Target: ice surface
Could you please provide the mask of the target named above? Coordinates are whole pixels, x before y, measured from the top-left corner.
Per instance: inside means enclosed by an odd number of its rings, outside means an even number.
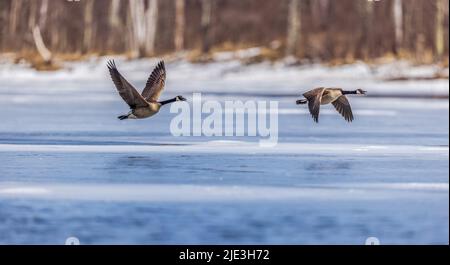
[[[203,91],[203,99],[279,100],[279,144],[272,148],[260,148],[256,137],[173,137],[169,130],[170,119],[174,116],[167,108],[151,119],[135,121],[119,121],[115,116],[128,112],[127,108],[115,91],[104,66],[104,59],[68,64],[69,69],[53,73],[38,73],[21,66],[0,65],[0,110],[2,114],[0,135],[0,244],[44,243],[63,244],[68,236],[77,236],[83,244],[167,244],[210,243],[217,244],[250,243],[273,244],[364,244],[366,237],[377,236],[383,244],[449,244],[449,148],[449,100],[349,97],[356,119],[348,125],[331,106],[322,106],[320,124],[314,124],[305,106],[296,106],[294,95],[301,90],[322,84],[343,85],[351,89],[359,85],[375,94],[390,92],[389,87],[396,87],[395,93],[448,94],[448,81],[394,82],[381,81],[389,71],[381,67],[376,75],[363,64],[328,69],[320,66],[296,67],[262,64],[245,68],[234,60],[204,65],[193,65],[181,61],[168,63],[168,84],[163,99],[181,93],[190,99],[192,91]],[[142,87],[156,60],[122,61],[116,63],[130,82]],[[425,67],[416,71],[432,71]]]
[[[406,191],[414,191],[418,197],[430,192],[446,194],[448,190],[448,183],[377,183],[363,184],[353,183],[329,185],[330,184],[316,185],[312,184],[301,187],[241,186],[180,185],[154,184],[94,184],[89,185],[71,184],[40,184],[26,184],[0,184],[0,196],[13,198],[17,197],[37,199],[58,200],[103,201],[119,201],[158,202],[193,202],[216,201],[220,202],[233,201],[259,201],[257,202],[282,200],[302,200],[321,201],[330,199],[337,200],[351,200],[358,196],[361,201],[366,200],[370,201],[376,199],[392,199],[407,198],[411,195]]]

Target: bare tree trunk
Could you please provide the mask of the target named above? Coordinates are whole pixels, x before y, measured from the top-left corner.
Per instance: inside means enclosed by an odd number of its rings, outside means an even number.
[[[141,44],[145,37],[145,32],[144,28],[145,22],[145,9],[144,0],[130,0],[129,4],[130,10],[130,17],[132,24],[132,42],[133,46],[132,51],[132,57],[140,57],[144,55],[142,55]]]
[[[299,0],[290,0],[289,5],[288,22],[287,29],[286,52],[287,55],[296,55],[298,50],[298,46],[300,39],[301,20],[300,17]]]
[[[210,41],[210,26],[212,9],[212,5],[211,0],[202,0],[202,2],[201,25],[202,38],[201,49],[202,53],[205,54],[209,52],[211,44]]]
[[[148,6],[146,10],[144,0],[132,0],[129,2],[130,8],[130,13],[132,25],[133,40],[132,42],[133,44],[132,57],[141,57],[147,55],[153,55],[155,47],[156,35],[158,12],[158,4],[157,0],[147,0]]]
[[[395,32],[395,46],[394,50],[397,55],[402,48],[403,40],[403,17],[402,0],[394,0],[393,7],[394,24]]]
[[[125,45],[126,51],[130,52],[130,56],[134,58],[138,56],[138,52],[136,49],[137,45],[136,42],[134,24],[134,20],[132,16],[132,9],[131,5],[133,4],[133,1],[129,1],[129,12],[127,12],[126,20],[125,23],[125,27],[127,30],[126,47]]]
[[[158,0],[148,0],[148,8],[145,13],[146,23],[146,36],[144,44],[144,50],[146,55],[154,55],[155,53],[156,35],[157,31],[158,11]]]
[[[415,60],[421,63],[424,63],[426,56],[426,39],[425,32],[421,30],[418,29],[418,26],[423,25],[425,18],[425,13],[423,9],[423,5],[424,4],[419,1],[419,5],[414,5],[413,7],[415,10],[413,19],[414,23],[413,25],[417,28],[413,28],[415,37]]]
[[[185,0],[175,0],[175,26],[174,43],[175,49],[176,51],[180,51],[184,49],[184,42],[185,20]]]
[[[436,54],[438,58],[442,58],[442,57],[444,53],[445,45],[445,41],[444,20],[445,12],[449,11],[448,10],[448,6],[445,5],[445,0],[437,0],[436,5],[436,19],[435,24],[436,22],[435,37],[435,48]]]
[[[9,20],[10,21],[9,28],[9,32],[13,35],[16,31],[20,15],[20,11],[22,6],[23,8],[23,4],[21,0],[16,0],[18,1],[12,1],[11,6],[11,10]]]
[[[46,22],[47,22],[48,4],[48,0],[42,0],[41,5],[39,12],[39,25],[41,28],[45,27]]]
[[[0,52],[7,46],[5,38],[6,38],[6,30],[8,25],[6,16],[7,12],[6,14],[7,7],[6,6],[7,3],[3,2],[0,2],[0,25],[4,25],[1,27],[0,28]]]
[[[373,34],[371,33],[372,29],[372,23],[374,23],[374,5],[375,3],[371,1],[367,1],[366,3],[366,7],[365,14],[366,14],[364,23],[365,39],[366,37],[365,43],[366,41],[366,54],[367,58],[371,58],[373,53],[376,51],[374,51]]]
[[[121,1],[119,0],[111,0],[110,8],[109,21],[109,22],[112,27],[116,27],[120,24],[119,15]]]
[[[33,29],[32,34],[33,32],[33,38],[38,52],[43,59],[46,64],[51,64],[52,58],[52,53],[46,47],[41,34],[40,27],[36,25]]]
[[[41,5],[39,9],[39,22],[36,22],[36,18],[34,13],[33,18],[33,22],[32,20],[33,25],[31,26],[33,38],[36,48],[39,54],[42,58],[46,64],[52,64],[52,57],[53,57],[51,52],[46,46],[44,42],[42,37],[41,30],[45,25],[47,17],[48,5],[48,0],[42,0]],[[32,8],[32,11],[34,11],[34,8]],[[33,6],[35,2],[33,2]]]
[[[28,27],[32,29],[36,24],[37,16],[37,7],[38,3],[37,1],[33,1],[28,4],[29,6],[28,26]]]
[[[94,2],[95,1],[91,0],[86,1],[86,2],[84,18],[84,26],[83,47],[83,53],[86,53],[91,50],[93,37],[93,15],[94,9],[93,11],[94,6]]]
[[[117,51],[119,45],[123,39],[123,28],[121,28],[120,12],[122,3],[121,0],[111,0],[109,7],[109,16],[108,21],[109,21],[107,37],[108,36],[107,40],[102,43],[108,44],[104,48],[108,51]]]

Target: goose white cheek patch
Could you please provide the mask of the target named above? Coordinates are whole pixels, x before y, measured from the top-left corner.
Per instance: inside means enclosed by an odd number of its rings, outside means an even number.
[[[178,102],[171,105],[170,112],[178,114],[171,120],[170,127],[170,131],[173,136],[195,136],[218,137],[258,137],[260,147],[270,147],[275,146],[278,142],[278,102],[276,101],[238,101],[226,101],[223,103],[213,100],[202,101],[201,93],[193,93],[192,101],[192,105],[187,102]]]

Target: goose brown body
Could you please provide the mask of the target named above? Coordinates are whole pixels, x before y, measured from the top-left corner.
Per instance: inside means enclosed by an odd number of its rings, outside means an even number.
[[[156,102],[148,102],[148,106],[144,107],[134,108],[136,109],[132,110],[132,114],[138,119],[141,119],[150,117],[158,113],[161,107],[161,104]]]
[[[320,105],[326,105],[331,103],[335,108],[344,118],[347,122],[352,122],[354,118],[350,104],[345,94],[365,94],[365,90],[358,89],[354,91],[345,91],[340,88],[331,88],[319,87],[304,93],[305,100],[298,100],[296,104],[303,104],[308,103],[308,107],[314,121],[318,122],[320,110]]]
[[[341,89],[325,89],[322,95],[322,97],[320,103],[322,105],[324,105],[332,103],[338,99],[339,97],[343,95]]]

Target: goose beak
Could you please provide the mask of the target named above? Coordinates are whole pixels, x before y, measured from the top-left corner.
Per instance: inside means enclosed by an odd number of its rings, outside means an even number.
[[[365,95],[367,91],[366,91],[362,89],[361,89],[356,90],[360,93],[359,94]]]

